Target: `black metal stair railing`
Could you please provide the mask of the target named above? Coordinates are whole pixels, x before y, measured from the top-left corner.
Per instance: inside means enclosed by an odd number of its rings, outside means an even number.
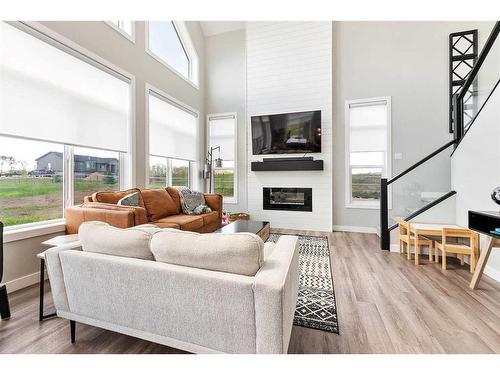
[[[397,224],[389,226],[388,191],[390,185],[399,179],[436,156],[453,145],[455,151],[463,138],[474,122],[484,106],[495,90],[500,84],[500,74],[492,84],[492,88],[479,108],[473,108],[474,115],[465,125],[464,120],[464,112],[471,104],[467,102],[470,97],[471,87],[477,83],[478,75],[486,59],[496,42],[500,33],[500,21],[497,21],[491,32],[472,69],[468,75],[461,89],[453,98],[453,117],[454,139],[439,148],[394,177],[381,179],[380,218],[380,228],[381,248],[387,250],[390,248],[390,231],[397,228]],[[447,199],[457,193],[452,190],[433,201],[406,216],[404,219],[409,220],[417,216]],[[474,91],[472,95],[478,95]]]

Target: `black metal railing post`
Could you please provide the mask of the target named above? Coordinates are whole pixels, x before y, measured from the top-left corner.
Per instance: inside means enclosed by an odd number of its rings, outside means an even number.
[[[459,94],[455,94],[453,97],[453,109],[454,131],[454,139],[455,143],[454,147],[455,149],[463,136],[464,131],[463,124],[463,102]]]
[[[387,178],[381,178],[381,182],[380,211],[380,231],[381,249],[388,250],[390,249],[390,233],[388,227],[388,189]]]

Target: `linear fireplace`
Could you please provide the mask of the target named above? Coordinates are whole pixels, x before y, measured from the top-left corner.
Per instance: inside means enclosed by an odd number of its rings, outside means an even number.
[[[263,187],[263,209],[266,210],[300,211],[307,211],[312,212],[312,188],[289,188],[267,187]]]

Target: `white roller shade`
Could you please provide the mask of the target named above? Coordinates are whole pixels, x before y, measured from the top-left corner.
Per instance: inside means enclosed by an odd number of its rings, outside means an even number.
[[[149,153],[152,155],[195,161],[197,153],[197,139],[198,125],[197,114],[188,108],[184,108],[178,104],[151,91],[149,92]]]
[[[48,43],[4,22],[0,22],[0,134],[17,136],[48,141],[124,152],[128,151],[128,129],[130,98],[130,86],[129,82],[100,68],[54,46],[58,42]]]
[[[385,100],[379,102],[375,102],[359,104],[351,104],[349,108],[350,148],[350,152],[383,151],[387,149],[387,104]]]
[[[221,146],[220,155],[223,160],[227,161],[235,159],[235,116],[226,116],[224,117],[209,117],[209,139],[210,147],[214,147]]]

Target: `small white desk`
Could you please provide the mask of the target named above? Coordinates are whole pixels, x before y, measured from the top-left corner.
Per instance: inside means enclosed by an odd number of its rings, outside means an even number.
[[[39,293],[39,321],[52,317],[56,315],[54,307],[49,308],[45,312],[44,308],[45,278],[45,251],[44,251],[36,255],[40,260],[40,270]],[[78,246],[80,242],[77,234],[73,234],[71,235],[63,235],[57,236],[43,242],[42,241],[42,245],[51,247],[62,246]]]

